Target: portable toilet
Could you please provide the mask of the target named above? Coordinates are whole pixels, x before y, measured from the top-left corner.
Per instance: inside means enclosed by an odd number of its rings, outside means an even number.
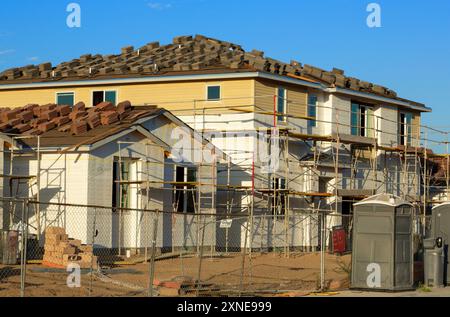
[[[400,291],[412,289],[414,283],[413,268],[414,264],[413,253],[413,225],[414,205],[398,197],[388,194],[380,194],[365,199],[358,203],[354,204],[352,262],[351,289]]]
[[[448,286],[450,283],[450,275],[449,273],[450,267],[448,259],[448,250],[450,242],[450,201],[436,206],[432,210],[431,233],[431,239],[443,238],[444,265],[444,281]]]

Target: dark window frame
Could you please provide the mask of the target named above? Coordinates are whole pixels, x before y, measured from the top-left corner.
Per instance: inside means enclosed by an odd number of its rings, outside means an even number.
[[[56,95],[56,104],[59,105],[68,105],[72,107],[75,103],[75,93],[73,92],[57,92]],[[72,102],[66,103],[68,102],[60,102],[60,100],[59,98],[69,97],[69,95],[72,99]]]
[[[92,106],[95,106],[102,102],[106,101],[110,101],[111,102],[115,105],[117,104],[118,93],[117,90],[93,90],[92,93]],[[108,100],[107,95],[112,93],[114,93],[114,101]]]
[[[287,89],[284,87],[279,86],[281,87],[277,87],[277,95],[276,101],[277,99],[276,107],[277,117],[277,121],[283,123],[287,122]],[[282,90],[283,94],[281,95],[280,93]]]
[[[370,131],[375,129],[375,126],[369,127],[369,120],[373,120],[372,121],[372,125],[375,125],[374,114],[372,114],[373,118],[371,119],[369,117],[369,110],[374,111],[374,105],[353,100],[351,101],[350,120],[350,134],[356,136],[369,137]],[[354,123],[356,118],[356,124]],[[355,112],[356,106],[357,108]]]
[[[208,85],[207,88],[207,101],[220,101],[222,97],[222,89],[221,85]],[[218,89],[214,95],[213,97],[211,89]]]
[[[308,120],[308,127],[310,128],[317,127],[317,114],[318,98],[316,94],[308,94],[307,99],[307,113],[308,117],[314,118],[316,120]],[[315,97],[315,102],[316,103],[312,104],[311,98]]]

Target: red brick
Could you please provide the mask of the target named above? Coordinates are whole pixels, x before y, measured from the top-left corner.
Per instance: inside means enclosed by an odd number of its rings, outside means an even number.
[[[83,102],[79,102],[73,106],[73,111],[85,111],[86,108],[84,103]]]
[[[69,118],[74,121],[85,116],[88,113],[85,111],[74,111],[70,113]]]
[[[46,132],[56,127],[56,124],[54,122],[50,121],[51,122],[46,122],[41,124],[38,126],[38,130],[43,131],[41,132]]]
[[[71,126],[71,133],[75,135],[77,135],[82,134],[87,132],[87,123],[84,121],[75,121],[77,122],[73,122]]]
[[[63,117],[58,117],[53,119],[52,122],[53,122],[59,127],[70,122],[71,121],[69,117],[70,116],[61,116]]]
[[[46,111],[41,113],[40,117],[49,121],[50,121],[55,118],[58,117],[58,112],[55,110],[49,110],[51,111]]]
[[[66,105],[67,106],[58,106],[56,109],[60,116],[65,116],[71,113],[71,107]]]
[[[99,111],[108,111],[115,110],[115,106],[110,102],[103,102],[94,107]]]
[[[18,114],[18,118],[20,118],[24,124],[32,120],[34,117],[33,111],[27,110],[28,111],[24,111]]]

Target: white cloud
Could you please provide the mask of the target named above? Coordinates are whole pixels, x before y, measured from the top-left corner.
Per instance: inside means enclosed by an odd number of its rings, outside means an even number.
[[[31,62],[35,62],[39,60],[40,58],[36,56],[32,56],[34,57],[30,57],[26,59]]]
[[[166,3],[153,2],[149,2],[148,5],[152,10],[163,10],[172,8],[172,4],[168,3],[164,4]]]
[[[10,54],[15,52],[15,50],[11,49],[6,50],[0,51],[0,55],[5,55]]]

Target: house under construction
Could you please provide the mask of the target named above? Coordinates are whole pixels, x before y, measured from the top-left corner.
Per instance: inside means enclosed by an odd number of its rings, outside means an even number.
[[[10,139],[13,135],[35,139],[43,138],[38,122],[36,128],[23,128],[23,113],[35,104],[49,104],[75,106],[82,100],[89,101],[86,106],[93,109],[99,106],[115,107],[119,100],[129,100],[135,108],[152,106],[167,109],[176,119],[189,125],[201,139],[223,153],[221,159],[209,165],[209,182],[200,181],[202,161],[188,167],[171,169],[153,167],[156,174],[164,171],[162,186],[173,192],[163,210],[184,214],[251,215],[250,244],[270,246],[318,247],[318,224],[311,215],[322,213],[340,215],[328,227],[347,225],[345,215],[351,215],[353,203],[378,193],[388,193],[403,197],[417,206],[417,214],[425,215],[432,202],[447,199],[449,179],[448,172],[448,154],[434,154],[429,148],[448,147],[447,133],[423,126],[420,117],[432,110],[421,103],[401,98],[391,89],[347,76],[340,68],[327,71],[295,61],[287,63],[265,57],[263,52],[255,50],[247,52],[239,45],[202,36],[181,36],[166,46],[154,41],[138,49],[126,46],[119,55],[85,55],[56,66],[47,63],[8,70],[0,74],[0,107],[10,107],[1,113],[2,119],[1,131]],[[63,124],[70,127],[72,133],[90,133],[90,127],[77,131],[77,122],[88,117],[87,113],[75,115]],[[113,181],[122,189],[144,184],[137,176]],[[271,228],[271,239],[264,241],[256,233],[259,226]],[[19,176],[11,165],[3,173],[6,181]],[[204,187],[209,185],[209,198],[203,199]],[[143,206],[130,200],[128,208],[138,208]],[[13,162],[14,146],[9,147],[9,160]],[[43,188],[40,180],[37,191],[41,201]],[[38,120],[41,114],[33,114],[32,120]],[[40,145],[34,145],[34,151],[41,152]],[[42,170],[35,173],[42,179]],[[248,243],[239,238],[239,244]],[[239,231],[230,234],[243,235]],[[10,194],[16,196],[9,186]]]

